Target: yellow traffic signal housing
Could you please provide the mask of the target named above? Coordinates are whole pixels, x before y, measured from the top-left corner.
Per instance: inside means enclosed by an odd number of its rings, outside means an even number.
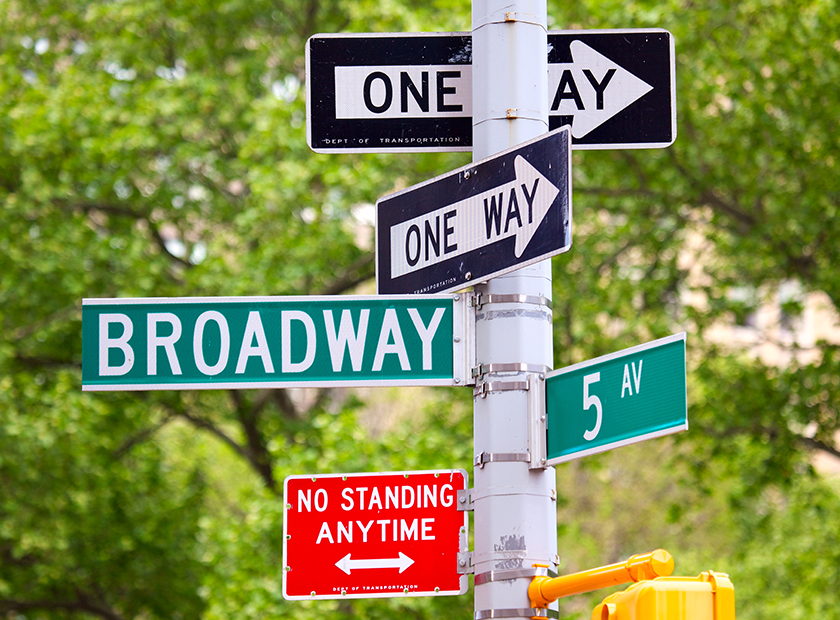
[[[592,615],[592,620],[735,620],[734,587],[726,574],[708,571],[694,578],[688,577],[659,577],[655,579],[636,583],[625,590],[611,595],[595,608]]]

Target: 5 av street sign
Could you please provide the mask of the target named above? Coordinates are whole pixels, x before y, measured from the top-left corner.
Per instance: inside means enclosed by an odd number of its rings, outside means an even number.
[[[522,267],[568,250],[571,244],[571,177],[570,132],[566,127],[480,161],[381,199],[377,203],[376,243],[378,292],[384,294],[447,292]]]
[[[307,43],[307,132],[309,147],[318,152],[469,151],[472,146],[472,50],[470,33],[416,33],[412,34],[366,34],[314,35]],[[548,83],[549,129],[571,124],[574,149],[667,147],[676,139],[676,126],[674,41],[670,33],[661,29],[555,31],[548,34]]]
[[[457,491],[467,488],[467,474],[463,469],[407,472],[339,474],[287,477],[284,486],[284,569],[283,596],[288,599],[364,598],[464,594],[468,586],[467,576],[458,573],[458,552],[466,551],[467,513],[458,510]]]
[[[546,376],[547,462],[552,465],[652,438],[687,430],[685,350],[685,332],[554,371]]]
[[[426,296],[407,298],[377,296],[83,299],[83,390],[88,391],[406,385],[465,385],[470,361],[466,346],[469,314],[464,296]]]

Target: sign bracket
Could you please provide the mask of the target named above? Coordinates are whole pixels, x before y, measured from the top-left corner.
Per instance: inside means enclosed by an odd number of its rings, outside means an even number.
[[[458,506],[457,507],[458,511],[474,511],[474,502],[472,496],[472,489],[457,489]]]
[[[538,375],[528,375],[529,388],[527,402],[527,411],[529,427],[529,449],[533,457],[529,465],[529,469],[547,469],[547,425],[545,379],[545,372]]]
[[[466,551],[458,553],[458,569],[457,571],[459,575],[474,574],[475,570],[473,562],[473,552]]]
[[[472,371],[476,364],[475,327],[474,293],[470,292],[463,292],[452,295],[454,300],[453,309],[454,313],[453,322],[453,364],[457,366],[456,370],[455,385],[460,384],[463,379],[463,385],[475,385],[475,378]]]

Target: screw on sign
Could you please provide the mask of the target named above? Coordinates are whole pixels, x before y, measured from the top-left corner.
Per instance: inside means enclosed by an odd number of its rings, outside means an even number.
[[[465,470],[433,470],[413,472],[338,474],[287,477],[284,486],[284,598],[292,599],[361,598],[464,594],[467,590],[467,577],[458,573],[458,552],[465,551],[467,522],[466,513],[458,510],[457,491],[468,487]]]

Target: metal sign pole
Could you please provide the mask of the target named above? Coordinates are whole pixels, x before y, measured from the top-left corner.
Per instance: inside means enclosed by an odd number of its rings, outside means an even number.
[[[528,590],[537,563],[557,569],[555,470],[539,462],[544,446],[540,446],[538,394],[542,392],[541,378],[553,364],[550,261],[544,261],[477,285],[476,339],[477,369],[474,410],[475,485],[473,489],[475,544],[472,560],[475,574],[475,619],[544,616],[547,610],[532,610]],[[472,7],[473,107],[473,158],[478,160],[548,132],[547,59],[547,0],[474,0]]]

